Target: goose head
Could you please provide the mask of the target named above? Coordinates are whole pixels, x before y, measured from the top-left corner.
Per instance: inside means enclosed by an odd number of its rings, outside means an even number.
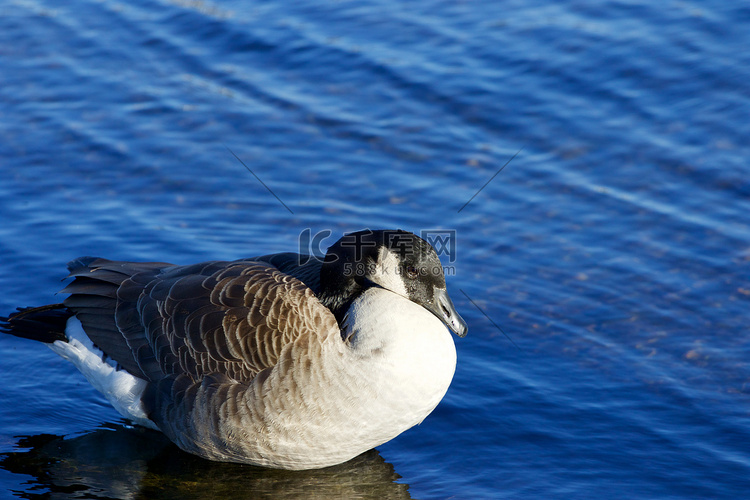
[[[321,270],[319,298],[333,313],[340,325],[353,300],[369,288],[376,287],[395,293],[425,308],[437,317],[453,332],[461,338],[467,334],[467,325],[458,313],[448,294],[442,266],[435,250],[428,242],[410,232],[399,230],[364,230],[345,235],[329,248]]]

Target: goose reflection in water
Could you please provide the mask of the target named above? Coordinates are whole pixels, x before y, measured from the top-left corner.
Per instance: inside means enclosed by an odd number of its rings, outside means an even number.
[[[268,498],[346,498],[409,499],[408,485],[396,482],[400,477],[376,450],[370,450],[345,463],[327,468],[307,471],[292,471],[274,470],[239,464],[211,462],[183,452],[157,431],[107,424],[98,430],[72,438],[46,434],[22,437],[17,444],[19,451],[0,454],[0,469],[33,477],[25,483],[25,490],[13,492],[21,498],[34,498],[37,494],[55,498],[109,498],[113,499]]]

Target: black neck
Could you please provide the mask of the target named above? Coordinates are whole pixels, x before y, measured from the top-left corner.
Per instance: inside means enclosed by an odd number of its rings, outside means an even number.
[[[321,286],[321,290],[318,297],[322,304],[328,308],[333,313],[340,327],[346,313],[354,300],[364,292],[364,288],[353,280],[343,288]]]

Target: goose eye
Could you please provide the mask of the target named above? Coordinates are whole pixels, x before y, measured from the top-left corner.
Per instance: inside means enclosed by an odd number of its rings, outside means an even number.
[[[411,279],[413,279],[417,278],[419,274],[419,270],[414,266],[406,266],[405,270],[406,272],[406,276]]]

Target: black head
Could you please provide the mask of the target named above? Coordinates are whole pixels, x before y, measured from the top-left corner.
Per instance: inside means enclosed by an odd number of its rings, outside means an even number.
[[[321,287],[320,300],[332,310],[340,324],[351,302],[369,287],[379,287],[401,295],[426,308],[446,324],[448,328],[461,337],[466,336],[466,324],[457,312],[448,295],[442,266],[434,249],[429,243],[410,232],[399,230],[365,230],[345,235],[329,248],[321,270]]]

